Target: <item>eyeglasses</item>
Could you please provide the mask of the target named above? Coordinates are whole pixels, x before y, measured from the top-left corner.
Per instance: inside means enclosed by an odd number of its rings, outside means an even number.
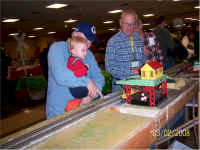
[[[135,24],[123,23],[121,24],[124,24],[125,26],[134,27],[135,25]]]

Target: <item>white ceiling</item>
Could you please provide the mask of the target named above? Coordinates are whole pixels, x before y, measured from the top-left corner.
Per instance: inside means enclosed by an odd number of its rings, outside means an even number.
[[[2,19],[7,18],[17,18],[22,19],[18,22],[14,23],[2,23],[1,29],[4,36],[10,33],[16,32],[20,30],[30,34],[45,35],[49,31],[62,32],[71,31],[72,26],[73,28],[78,23],[73,23],[67,24],[68,28],[64,28],[64,20],[72,19],[76,19],[80,21],[88,21],[96,25],[97,33],[112,32],[106,29],[113,27],[118,27],[118,21],[121,14],[110,14],[106,12],[115,9],[121,9],[132,8],[136,11],[143,21],[145,23],[149,23],[153,24],[147,28],[152,28],[155,24],[154,21],[155,17],[162,15],[167,17],[169,23],[172,24],[172,20],[176,18],[181,18],[188,17],[199,18],[199,9],[194,9],[194,5],[195,6],[199,5],[199,0],[183,0],[180,2],[172,2],[172,0],[164,0],[160,1],[154,0],[2,0],[1,5],[1,13]],[[69,6],[57,10],[47,9],[44,7],[51,3],[57,2],[69,4]],[[148,13],[153,13],[157,16],[145,19],[142,15]],[[114,24],[103,24],[102,21],[110,20],[110,19],[114,20]],[[39,31],[35,31],[31,30],[35,27],[42,27],[46,30]]]

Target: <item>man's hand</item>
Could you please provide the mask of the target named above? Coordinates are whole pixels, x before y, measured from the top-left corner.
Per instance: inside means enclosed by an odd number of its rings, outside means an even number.
[[[99,94],[102,99],[103,97],[103,96],[101,92],[96,85],[93,80],[90,80],[90,81],[87,87],[88,87],[89,92],[88,95],[94,98],[96,95],[97,94]]]
[[[97,92],[102,100],[104,97],[100,90],[98,88]]]

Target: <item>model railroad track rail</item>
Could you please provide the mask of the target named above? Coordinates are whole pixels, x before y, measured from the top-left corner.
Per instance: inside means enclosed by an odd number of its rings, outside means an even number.
[[[39,141],[40,139],[44,138],[53,133],[57,130],[61,129],[70,124],[80,119],[81,118],[86,116],[90,114],[98,111],[99,109],[107,107],[113,105],[119,104],[120,103],[121,93],[119,92],[115,92],[117,93],[112,93],[106,96],[105,97],[104,99],[100,100],[96,100],[96,103],[94,100],[94,104],[92,104],[85,108],[69,115],[69,116],[63,118],[55,121],[55,122],[50,123],[33,131],[23,135],[15,138],[7,142],[0,145],[0,149],[23,149],[36,143],[35,141]]]
[[[180,76],[178,75],[183,74],[184,71],[188,69],[189,70],[191,70],[193,67],[191,63],[187,62],[185,62],[175,65],[172,67],[164,71],[165,74],[170,76],[171,77]]]

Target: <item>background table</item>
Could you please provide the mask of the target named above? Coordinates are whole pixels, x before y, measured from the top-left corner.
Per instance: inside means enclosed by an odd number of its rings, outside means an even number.
[[[44,100],[45,96],[45,91],[47,87],[47,82],[43,76],[33,76],[31,77],[22,77],[17,80],[16,89],[16,98],[19,99],[24,99],[26,102],[32,100]]]

